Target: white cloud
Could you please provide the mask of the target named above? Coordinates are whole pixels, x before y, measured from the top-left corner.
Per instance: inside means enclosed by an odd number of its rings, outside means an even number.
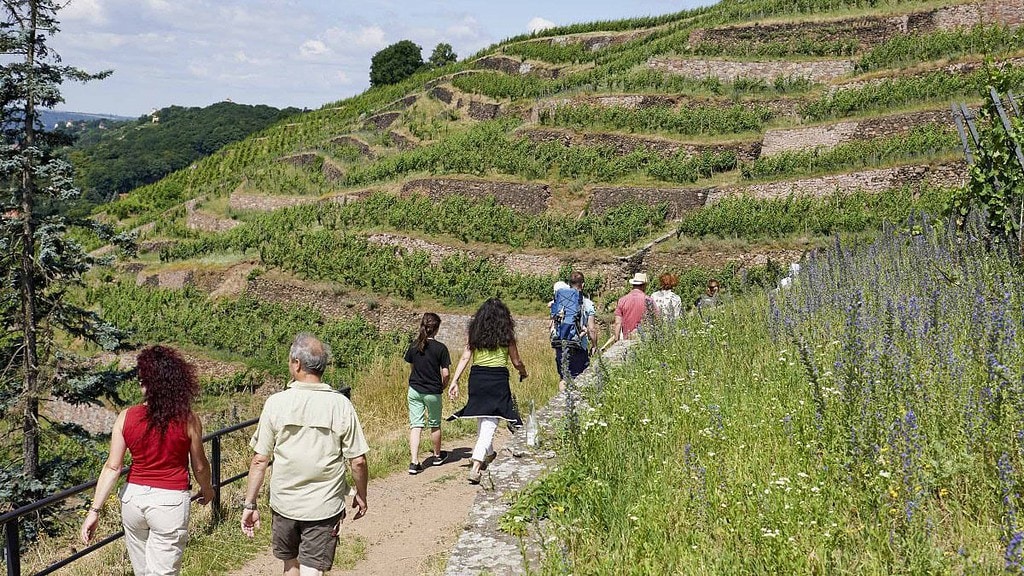
[[[352,80],[345,72],[341,71],[337,71],[335,74],[335,81],[342,85],[347,85],[352,84]]]
[[[527,30],[532,33],[555,27],[556,23],[538,16],[531,19],[527,24]]]
[[[319,40],[307,40],[299,47],[299,51],[302,58],[309,59],[315,58],[329,53],[330,50],[325,43]]]
[[[377,50],[386,46],[385,31],[377,25],[371,25],[354,30],[347,30],[336,27],[328,29],[324,34],[324,38],[334,46],[342,50],[350,51],[354,48],[359,48],[371,50]]]
[[[83,22],[92,25],[104,24],[107,20],[107,16],[105,11],[99,0],[73,0],[60,11],[59,16],[61,19],[71,22]]]

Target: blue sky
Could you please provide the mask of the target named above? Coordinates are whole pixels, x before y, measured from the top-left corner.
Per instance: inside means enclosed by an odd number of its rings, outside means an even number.
[[[426,59],[437,42],[450,42],[461,58],[500,40],[544,26],[673,12],[714,2],[710,0],[495,0],[220,0],[73,0],[60,12],[61,32],[50,43],[62,56],[65,63],[92,71],[114,69],[114,75],[104,81],[64,85],[64,110],[137,116],[167,105],[203,106],[227,99],[242,103],[313,108],[360,92],[368,86],[369,59],[378,50],[398,40],[411,39],[422,47]]]

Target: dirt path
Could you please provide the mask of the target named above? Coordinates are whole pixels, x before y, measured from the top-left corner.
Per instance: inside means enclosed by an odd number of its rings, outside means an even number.
[[[474,437],[445,443],[451,452],[448,462],[438,467],[430,466],[418,475],[410,475],[404,471],[370,481],[368,488],[369,513],[358,521],[345,523],[344,531],[365,540],[366,556],[351,570],[331,570],[331,576],[369,575],[392,576],[421,576],[442,574],[450,550],[456,542],[467,520],[468,511],[481,487],[468,484],[466,480]],[[231,576],[261,576],[281,573],[282,564],[268,549],[235,572]],[[499,458],[510,457],[501,448],[508,439],[508,432],[501,428],[495,438],[495,448],[499,450]]]

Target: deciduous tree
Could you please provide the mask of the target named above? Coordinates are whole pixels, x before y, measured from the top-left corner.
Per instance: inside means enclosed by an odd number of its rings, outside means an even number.
[[[377,86],[395,84],[409,77],[423,67],[422,50],[420,46],[409,40],[402,40],[383,49],[375,54],[371,61],[370,80],[371,86]]]

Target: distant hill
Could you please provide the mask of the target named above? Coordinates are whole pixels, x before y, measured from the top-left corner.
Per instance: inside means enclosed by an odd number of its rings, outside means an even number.
[[[152,183],[212,153],[226,145],[240,140],[300,111],[296,108],[279,109],[263,105],[245,105],[228,102],[221,102],[204,108],[171,106],[133,120],[111,123],[103,117],[94,115],[78,115],[73,118],[50,117],[52,121],[48,126],[76,122],[73,126],[61,126],[61,130],[69,131],[76,139],[69,153],[78,171],[78,182],[83,190],[83,202],[90,206],[106,202],[137,187]]]
[[[40,118],[43,126],[49,130],[65,127],[68,122],[77,123],[91,122],[103,120],[110,120],[115,122],[128,121],[134,119],[130,117],[105,114],[99,114],[76,112],[53,110],[40,110]]]

